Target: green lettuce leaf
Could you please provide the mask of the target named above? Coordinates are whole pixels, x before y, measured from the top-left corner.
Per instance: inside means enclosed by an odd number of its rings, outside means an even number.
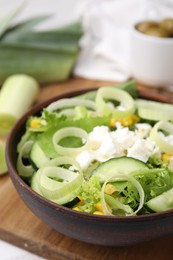
[[[135,172],[132,174],[139,182],[143,188],[145,193],[145,202],[159,195],[173,187],[173,175],[172,171],[167,168],[157,168],[153,169],[143,169],[137,172]]]
[[[83,203],[81,206],[78,206],[81,210],[88,213],[92,213],[96,211],[96,205],[101,199],[101,191],[100,178],[97,176],[92,176],[89,180],[88,182],[84,182],[79,193],[76,195],[82,199]]]
[[[57,157],[57,153],[54,148],[52,141],[53,136],[56,131],[65,127],[78,127],[83,129],[87,132],[90,132],[95,126],[102,125],[108,125],[109,121],[110,121],[110,117],[90,117],[82,118],[78,120],[76,120],[62,116],[63,117],[57,117],[53,119],[52,118],[52,122],[49,122],[50,128],[45,132],[41,133],[37,136],[37,140],[40,146],[48,157],[53,158]],[[61,141],[61,145],[66,147],[70,146],[71,147],[78,147],[81,145],[81,141],[79,138],[71,137],[67,137],[69,138],[65,138]]]

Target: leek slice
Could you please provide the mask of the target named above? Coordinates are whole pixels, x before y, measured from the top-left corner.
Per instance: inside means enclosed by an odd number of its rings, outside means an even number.
[[[138,95],[137,90],[136,81],[134,80],[130,80],[124,83],[118,84],[120,85],[113,86],[113,88],[119,88],[125,91],[131,95],[133,99],[137,98]],[[91,90],[93,91],[88,91],[85,93],[78,96],[77,97],[77,98],[84,99],[92,100],[94,101],[96,97],[97,91],[98,90]]]
[[[132,97],[126,92],[122,90],[117,88],[107,87],[103,87],[99,89],[98,89],[95,102],[96,102],[97,109],[100,114],[103,115],[108,115],[112,114],[115,118],[120,119],[121,119],[130,115],[131,114],[133,114],[135,110],[135,103]],[[120,103],[120,107],[123,109],[118,108],[118,106],[116,107],[109,106],[105,100],[105,99],[109,99],[114,101],[118,101]]]
[[[17,169],[20,176],[25,177],[31,177],[33,174],[35,170],[34,169],[32,165],[26,165],[24,164],[23,159],[28,158],[29,156],[29,154],[31,150],[32,144],[33,146],[33,141],[29,141],[25,142],[21,149],[19,153],[19,155],[17,159]]]
[[[61,157],[56,159],[52,159],[47,165],[39,169],[34,175],[32,179],[31,186],[32,189],[41,195],[54,202],[60,204],[64,204],[70,201],[76,197],[77,192],[80,188],[83,182],[83,177],[82,172],[77,162],[71,158],[67,157]],[[62,168],[63,165],[71,165],[71,166],[73,170]]]
[[[58,113],[59,116],[64,115],[68,117],[74,117],[75,115],[75,110],[73,109],[64,109]]]
[[[0,175],[1,175],[7,172],[8,171],[6,163],[5,154],[5,142],[1,141],[0,142]]]
[[[164,120],[173,120],[173,105],[159,102],[155,101],[150,101],[141,99],[137,99],[139,100],[136,100],[136,104],[138,113],[139,116],[144,119],[157,121]]]
[[[172,154],[173,152],[173,142],[172,144],[167,141],[165,136],[165,139],[164,136],[160,131],[166,131],[169,135],[173,135],[173,124],[169,122],[165,121],[159,121],[159,122],[155,124],[150,133],[150,137],[157,145],[161,151],[162,152],[168,153]]]
[[[88,100],[82,100],[75,98],[65,98],[67,99],[62,99],[54,102],[50,104],[47,108],[48,111],[51,112],[62,109],[67,108],[79,106],[84,106],[88,108],[90,108],[90,109],[95,111],[96,110],[96,106],[94,101]]]
[[[85,149],[86,149],[87,145],[88,145],[87,141],[88,139],[88,135],[86,131],[80,128],[76,127],[65,127],[55,132],[55,133],[53,136],[53,144],[56,151],[59,155],[68,155],[73,157],[77,154]],[[72,136],[81,138],[84,143],[81,147],[74,148],[64,147],[59,144],[59,143],[63,138],[70,137],[68,136]]]
[[[17,119],[21,117],[23,113],[25,113],[34,101],[35,100],[38,93],[39,89],[38,83],[35,80],[35,79],[29,76],[25,75],[20,75],[16,74],[18,75],[9,76],[4,83],[0,92],[0,134],[4,134],[2,135],[8,134],[14,124],[17,120]]]
[[[124,211],[126,216],[129,216],[136,215],[141,208],[143,207],[144,203],[144,191],[141,185],[134,177],[127,175],[117,175],[115,176],[110,178],[105,181],[102,187],[101,194],[101,202],[104,214],[106,215],[113,216],[111,209],[120,209]],[[105,196],[104,190],[107,183],[111,182],[122,181],[120,180],[125,180],[130,182],[135,186],[138,191],[140,197],[139,204],[138,208],[134,212],[130,207],[130,206],[122,204],[121,202],[114,198],[109,196]]]

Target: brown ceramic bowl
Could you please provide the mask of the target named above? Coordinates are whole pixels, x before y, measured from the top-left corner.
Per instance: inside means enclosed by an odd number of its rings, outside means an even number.
[[[33,213],[54,229],[59,232],[72,238],[90,243],[111,246],[122,246],[134,244],[158,238],[169,234],[173,232],[173,210],[162,213],[158,213],[147,215],[124,217],[118,217],[94,215],[78,212],[56,204],[44,198],[33,191],[31,189],[21,178],[17,173],[16,164],[16,160],[17,156],[16,147],[21,137],[25,130],[24,126],[27,118],[31,115],[39,113],[39,111],[53,101],[61,98],[73,96],[82,93],[80,92],[72,92],[74,93],[58,96],[34,107],[19,120],[14,127],[8,139],[6,153],[7,163],[11,178],[17,191],[23,200]]]

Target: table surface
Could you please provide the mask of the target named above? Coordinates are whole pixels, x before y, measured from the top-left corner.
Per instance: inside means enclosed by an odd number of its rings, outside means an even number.
[[[40,220],[31,212],[20,198],[11,181],[9,174],[6,174],[0,178],[0,196],[1,200],[0,207],[0,239],[43,257],[49,259],[55,259],[62,260],[69,259],[104,260],[115,259],[122,260],[126,259],[130,260],[139,259],[164,259],[169,260],[173,259],[172,252],[173,234],[166,237],[132,246],[122,247],[106,247],[84,243],[65,236],[55,231]],[[43,101],[58,94],[68,92],[72,90],[83,89],[93,86],[92,87],[110,85],[110,86],[115,85],[118,83],[112,82],[95,81],[74,78],[62,83],[46,85],[41,87],[40,93],[38,97],[37,102]],[[159,93],[155,94],[149,88],[139,85],[140,91],[151,91],[151,95],[156,96],[161,94]],[[163,100],[169,96],[170,99],[173,103],[173,94],[169,93],[166,97],[166,91],[163,96],[161,91],[161,93]]]

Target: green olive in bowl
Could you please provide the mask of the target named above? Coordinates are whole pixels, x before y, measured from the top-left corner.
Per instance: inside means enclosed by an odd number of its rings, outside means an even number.
[[[165,19],[160,22],[160,26],[162,29],[167,31],[170,36],[173,36],[173,18],[167,18]]]
[[[165,38],[169,38],[173,37],[173,18],[166,18],[159,21],[153,21],[151,20],[139,22],[135,27],[136,30],[144,34],[157,37]]]
[[[145,34],[158,37],[165,38],[169,37],[169,35],[168,31],[163,28],[159,27],[151,27],[153,28],[148,28],[145,32]]]
[[[142,22],[136,25],[136,29],[141,32],[144,33],[148,30],[155,28],[157,28],[159,26],[158,22],[152,21],[146,21]]]

